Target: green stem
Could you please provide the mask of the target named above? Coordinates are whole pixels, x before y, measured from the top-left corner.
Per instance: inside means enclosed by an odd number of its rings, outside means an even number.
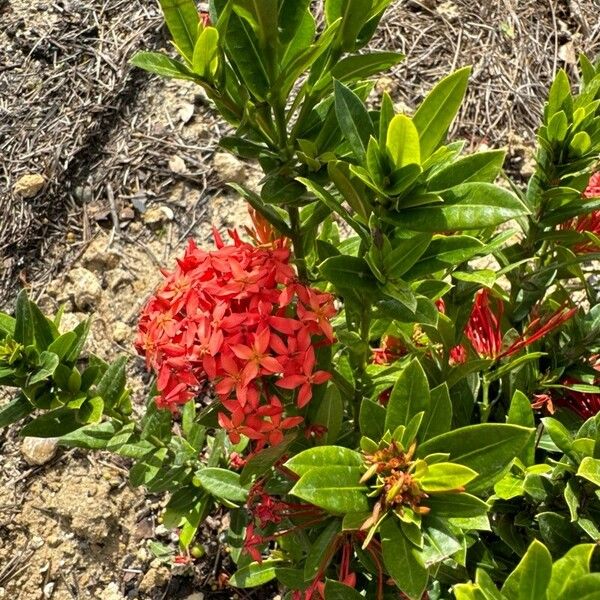
[[[301,282],[308,283],[309,281],[309,276],[306,264],[303,239],[300,224],[300,220],[299,209],[296,207],[289,207],[287,211],[290,219],[291,237],[293,245],[295,260],[299,278]]]

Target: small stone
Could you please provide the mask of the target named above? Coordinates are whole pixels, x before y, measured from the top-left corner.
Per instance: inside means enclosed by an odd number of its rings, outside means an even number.
[[[43,595],[44,599],[49,599],[52,597],[54,590],[55,586],[55,582],[48,582],[43,588]]]
[[[155,535],[158,537],[166,537],[170,534],[168,528],[161,524],[155,528]]]
[[[13,189],[14,193],[22,198],[29,199],[35,197],[45,185],[46,181],[42,175],[38,174],[27,174],[19,178],[16,182]]]
[[[140,213],[144,213],[147,208],[146,206],[147,198],[145,194],[141,195],[135,196],[131,198],[131,203],[134,209]]]
[[[86,268],[78,267],[70,271],[67,276],[71,286],[69,290],[74,306],[79,310],[84,311],[95,308],[100,301],[102,293],[102,288],[100,283],[96,276]]]
[[[33,549],[37,549],[41,548],[44,544],[44,540],[40,537],[39,536],[35,536],[31,538],[30,544]]]
[[[559,58],[565,62],[565,63],[573,65],[577,63],[577,54],[575,50],[575,47],[572,41],[567,42],[559,47],[558,54]]]
[[[113,582],[109,584],[107,588],[100,592],[99,600],[125,600],[125,596],[121,593],[117,584]]]
[[[187,166],[184,160],[178,155],[173,155],[169,161],[168,165],[170,170],[175,173],[180,174],[184,174],[188,172]]]
[[[178,112],[178,117],[185,125],[193,118],[195,109],[194,105],[191,103],[186,103],[182,105]]]
[[[68,232],[66,236],[66,241],[71,244],[75,243],[77,241],[77,237],[75,233],[73,232]]]
[[[205,597],[203,593],[201,592],[196,592],[186,597],[185,600],[204,600]]]
[[[48,463],[56,454],[58,447],[58,438],[47,438],[25,437],[21,445],[21,451],[27,463],[32,466],[39,466]]]
[[[435,9],[438,14],[449,21],[452,21],[460,18],[460,10],[454,2],[450,1],[447,1],[442,3]]]
[[[111,248],[107,248],[108,242],[106,237],[99,237],[90,243],[82,257],[82,263],[84,267],[91,271],[101,273],[107,270],[114,269],[119,264],[122,254]]]
[[[123,269],[114,269],[106,272],[106,281],[109,287],[112,291],[116,291],[122,288],[133,281],[133,277],[130,272]]]
[[[143,593],[148,593],[154,589],[159,589],[165,586],[169,580],[170,576],[170,571],[165,567],[154,567],[147,571],[140,582],[139,591]]]
[[[158,206],[150,209],[144,213],[143,218],[145,224],[150,227],[157,227],[163,225],[165,222],[173,220],[174,216],[172,209],[164,206]]]
[[[137,551],[136,556],[137,560],[142,564],[148,561],[149,557],[149,553],[146,549],[142,547]]]
[[[222,182],[227,183],[231,182],[240,184],[245,182],[247,175],[245,164],[230,154],[225,152],[218,152],[214,155],[213,162],[213,166]]]

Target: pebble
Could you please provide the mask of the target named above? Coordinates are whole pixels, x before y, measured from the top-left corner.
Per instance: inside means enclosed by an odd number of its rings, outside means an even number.
[[[38,174],[27,174],[20,177],[16,182],[13,189],[15,194],[25,199],[29,199],[35,197],[44,186],[46,181],[42,175]]]
[[[217,173],[222,182],[227,183],[231,182],[240,184],[245,182],[247,178],[246,168],[243,162],[242,162],[227,152],[218,152],[214,154],[213,163],[213,168]]]
[[[43,596],[46,600],[47,599],[51,598],[54,591],[55,586],[55,582],[49,582],[44,586],[43,591]]]
[[[81,311],[85,311],[96,306],[100,301],[102,293],[102,289],[99,279],[89,270],[82,267],[78,267],[71,270],[67,277],[71,284],[70,291],[75,307]]]
[[[33,549],[37,549],[41,548],[44,544],[44,540],[40,537],[39,536],[35,536],[31,538],[30,544]]]
[[[146,225],[152,227],[162,226],[165,222],[173,220],[174,216],[172,209],[164,206],[159,206],[148,209],[143,215],[143,220]]]
[[[168,581],[170,577],[170,572],[168,568],[160,566],[162,567],[152,568],[145,573],[139,585],[139,591],[143,593],[147,593],[156,588],[162,588]]]
[[[131,327],[120,321],[117,321],[113,327],[113,338],[117,343],[121,343],[126,342],[130,338],[131,334]],[[117,485],[121,483],[119,481]]]
[[[184,174],[188,172],[187,166],[184,160],[178,155],[173,155],[169,161],[168,165],[170,170],[175,173],[180,174]]]
[[[40,466],[49,462],[56,454],[58,447],[58,438],[48,438],[26,437],[22,440],[21,448],[21,452],[26,462],[31,466]]]
[[[186,597],[185,600],[204,600],[205,597],[203,593],[201,592],[196,592]]]

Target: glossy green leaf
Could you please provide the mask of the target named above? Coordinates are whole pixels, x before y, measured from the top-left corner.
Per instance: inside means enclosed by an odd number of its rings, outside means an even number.
[[[319,270],[322,276],[340,290],[351,290],[356,289],[371,292],[377,289],[377,284],[371,270],[365,260],[360,258],[344,255],[331,257],[327,259],[320,265]]]
[[[590,573],[579,578],[569,583],[561,596],[556,600],[600,600],[600,573]]]
[[[538,540],[534,540],[515,569],[509,576],[502,587],[502,593],[508,597],[517,600],[543,600],[547,598],[546,590],[551,578],[552,568],[552,557],[547,548]]]
[[[26,291],[22,290],[17,297],[15,312],[15,324],[14,337],[15,341],[26,346],[28,346],[32,344],[34,340],[34,324],[31,309],[31,304],[28,299]]]
[[[212,27],[206,27],[199,36],[196,42],[193,55],[193,69],[195,73],[204,78],[209,79],[215,75],[218,67],[219,34],[216,28]]]
[[[269,471],[272,466],[285,454],[292,443],[294,442],[296,435],[292,433],[286,435],[280,444],[265,449],[255,454],[248,460],[241,473],[240,479],[240,483],[244,486],[251,481],[253,477],[262,475]]]
[[[220,498],[234,502],[244,502],[247,498],[248,490],[241,485],[240,480],[240,475],[231,471],[225,469],[213,467],[200,469],[195,475],[203,488],[215,497]]]
[[[1,429],[24,418],[33,412],[35,407],[31,403],[25,396],[21,394],[14,400],[0,407],[0,429]]]
[[[386,570],[393,579],[401,591],[411,600],[420,600],[428,582],[428,572],[421,559],[417,550],[403,533],[398,520],[394,515],[389,515],[380,526],[380,534],[383,551],[383,559]]]
[[[417,456],[422,458],[428,454],[439,452],[445,452],[450,453],[450,461],[465,465],[480,474],[469,486],[469,490],[477,490],[489,488],[501,477],[503,473],[522,449],[529,439],[532,430],[521,426],[505,424],[484,423],[460,428],[433,438],[425,442],[417,447]]]
[[[549,599],[558,599],[571,582],[589,573],[592,556],[596,548],[596,544],[579,544],[568,550],[566,554],[555,562],[552,567],[552,575],[547,590]]]
[[[329,579],[327,579],[325,586],[325,596],[326,600],[363,600],[363,596],[355,589],[337,581]]]
[[[395,52],[371,52],[373,53],[347,56],[333,66],[331,72],[332,77],[342,82],[348,82],[365,79],[388,69],[405,59],[403,54]]]
[[[393,250],[388,254],[384,255],[384,269],[386,274],[391,278],[398,278],[403,276],[421,257],[425,253],[431,242],[431,234],[420,234],[407,239],[403,239],[396,243]]]
[[[477,517],[488,514],[489,507],[484,501],[470,494],[464,493],[438,494],[433,495],[424,502],[424,505],[430,508],[432,516],[448,518],[462,518]]]
[[[578,468],[577,475],[584,478],[593,483],[597,486],[600,486],[600,460],[587,455],[583,459]]]
[[[445,462],[429,465],[425,475],[418,479],[423,490],[428,493],[443,492],[462,488],[477,477],[477,472],[463,465]]]
[[[441,80],[428,95],[419,107],[412,120],[419,131],[421,154],[421,160],[428,158],[445,138],[462,102],[466,90],[471,68],[467,67],[458,70]]]
[[[456,186],[441,193],[445,203],[406,210],[398,213],[385,212],[384,219],[396,225],[412,231],[441,232],[478,229],[497,226],[511,219],[526,215],[528,212],[524,204],[512,192],[488,183],[471,182]]]
[[[166,22],[174,42],[176,46],[188,60],[192,60],[194,49],[198,34],[198,30],[199,18],[198,9],[194,0],[159,0],[160,5]]]
[[[173,59],[161,53],[153,52],[137,52],[130,61],[131,64],[151,73],[170,78],[193,81],[197,81],[197,76],[186,66],[180,62]]]
[[[314,418],[314,423],[326,427],[327,429],[326,433],[318,440],[317,444],[334,444],[336,441],[340,432],[344,415],[344,410],[342,398],[338,388],[334,385],[330,383],[320,403]]]
[[[512,397],[507,418],[507,423],[533,428],[535,427],[535,421],[533,411],[531,407],[531,403],[525,394],[518,389]],[[535,460],[534,456],[535,452],[535,433],[533,430],[529,441],[521,452],[519,457],[526,466],[534,464]]]
[[[59,437],[80,428],[83,425],[78,420],[76,416],[77,411],[69,410],[64,408],[60,408],[45,413],[31,421],[20,430],[20,436],[25,436],[46,438],[53,437]]]
[[[305,450],[295,455],[285,463],[285,466],[293,472],[300,476],[315,468],[323,468],[333,466],[361,467],[363,464],[363,459],[360,453],[350,449],[339,446],[320,446]]]
[[[288,44],[293,40],[307,15],[309,11],[310,0],[281,0],[279,5],[278,16],[279,39],[282,44]]]
[[[430,395],[427,377],[418,359],[413,359],[401,372],[393,388],[386,411],[385,430],[393,431],[400,425],[408,425],[409,421],[418,413],[429,409],[430,401]]]
[[[453,187],[468,182],[482,182],[493,183],[500,172],[502,168],[506,154],[505,150],[491,150],[493,151],[480,152],[461,158],[435,173],[427,182],[427,187],[428,191],[439,191]]]
[[[362,101],[354,92],[339,81],[334,81],[335,101],[335,108],[338,122],[344,136],[350,145],[354,153],[361,163],[364,163],[366,159],[366,151],[369,138],[374,132],[372,121],[366,108]]]
[[[249,588],[261,586],[276,578],[276,570],[277,566],[281,565],[283,561],[279,560],[266,560],[261,563],[252,563],[237,570],[229,579],[229,584],[234,587],[241,588]]]
[[[386,417],[386,410],[382,405],[367,399],[363,399],[360,409],[359,418],[360,430],[362,434],[374,440],[381,438],[384,432],[384,425]]]
[[[331,561],[331,549],[335,541],[341,530],[340,519],[335,519],[329,521],[320,533],[314,542],[311,546],[306,558],[304,569],[304,577],[305,581],[310,581],[314,579],[322,567],[326,567],[324,561],[328,556]]]
[[[99,450],[106,448],[111,440],[117,432],[117,427],[114,421],[107,421],[102,423],[98,423],[86,426],[61,436],[59,441],[62,446]]]
[[[341,514],[364,511],[368,510],[369,506],[366,495],[368,488],[358,483],[364,471],[362,467],[340,466],[325,467],[313,468],[304,474],[292,489],[290,493],[333,514]]]
[[[421,165],[421,154],[419,138],[419,134],[412,120],[407,115],[399,114],[392,119],[387,134],[386,146],[395,167],[400,168],[413,164]]]
[[[108,368],[98,383],[96,389],[96,395],[102,397],[107,407],[112,407],[119,399],[125,387],[126,379],[126,367],[127,357],[119,357]]]
[[[431,390],[429,407],[425,412],[418,434],[418,438],[420,442],[424,442],[429,439],[445,433],[450,430],[452,418],[452,405],[447,384],[444,383]]]

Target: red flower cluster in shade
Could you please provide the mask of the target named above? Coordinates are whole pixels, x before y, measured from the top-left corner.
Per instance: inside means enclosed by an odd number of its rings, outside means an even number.
[[[296,427],[304,420],[301,416],[284,416],[283,404],[276,394],[276,389],[297,390],[296,401],[298,408],[304,407],[312,398],[312,386],[328,381],[330,374],[316,367],[315,345],[333,343],[333,331],[329,320],[335,313],[332,296],[300,283],[289,261],[290,251],[284,238],[274,239],[264,223],[257,219],[255,237],[259,242],[268,237],[269,242],[258,246],[242,241],[235,230],[229,232],[234,243],[227,246],[215,231],[216,250],[204,251],[190,241],[184,256],[172,273],[164,272],[165,280],[146,306],[140,320],[136,347],[157,375],[158,406],[172,410],[193,398],[207,382],[211,383],[226,412],[219,413],[219,424],[227,430],[232,443],[238,443],[242,434],[255,441],[255,450],[282,441],[284,430]]]
[[[492,300],[488,289],[484,288],[479,290],[476,294],[472,311],[464,332],[474,350],[480,357],[493,360],[516,354],[524,348],[537,341],[567,321],[577,312],[577,308],[561,308],[547,318],[536,317],[532,320],[523,333],[506,348],[502,351],[502,338],[501,320],[505,306],[501,298]],[[464,363],[467,359],[467,350],[462,344],[450,349],[450,360],[455,364]]]
[[[578,391],[571,389],[563,389],[562,394],[554,398],[554,404],[568,409],[580,416],[583,420],[587,420],[600,412],[600,393]],[[562,381],[562,385],[569,386],[582,384],[583,382],[571,377],[569,377]],[[600,384],[600,379],[596,379],[595,385]]]
[[[569,220],[560,227],[565,230],[574,230],[583,234],[587,232],[594,234],[596,236],[600,236],[600,210],[595,210],[590,213],[585,215],[581,215]],[[591,177],[585,190],[582,195],[585,198],[600,198],[600,172],[596,172]],[[592,239],[573,246],[576,253],[588,253],[600,251],[600,247]]]

